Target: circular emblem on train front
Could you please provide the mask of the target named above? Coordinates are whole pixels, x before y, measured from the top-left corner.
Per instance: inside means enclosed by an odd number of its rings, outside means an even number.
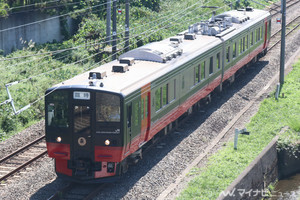
[[[80,137],[78,140],[78,144],[81,146],[85,146],[86,144],[86,139],[84,137]]]

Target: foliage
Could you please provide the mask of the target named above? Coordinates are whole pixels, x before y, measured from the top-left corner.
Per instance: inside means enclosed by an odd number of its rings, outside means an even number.
[[[8,4],[3,1],[5,0],[0,0],[0,16],[5,16],[3,17],[8,16],[8,14],[7,10],[9,9],[9,5]]]
[[[132,3],[134,5],[132,6],[145,7],[151,9],[153,11],[159,12],[160,8],[160,0],[138,0]]]
[[[183,191],[178,199],[216,199],[222,191],[224,191],[230,184],[257,156],[264,148],[282,128],[291,124],[291,121],[296,121],[297,126],[283,134],[280,138],[279,143],[279,148],[290,148],[292,144],[299,144],[300,138],[300,132],[295,131],[299,129],[300,100],[300,61],[295,65],[293,70],[287,77],[282,91],[285,95],[276,101],[274,95],[270,98],[264,100],[261,105],[257,114],[252,119],[246,130],[251,131],[249,136],[243,135],[239,136],[238,150],[234,150],[233,146],[233,142],[229,142],[226,146],[217,153],[209,158],[208,166],[199,170],[198,175],[195,168],[192,173],[197,175],[189,184],[187,188]]]

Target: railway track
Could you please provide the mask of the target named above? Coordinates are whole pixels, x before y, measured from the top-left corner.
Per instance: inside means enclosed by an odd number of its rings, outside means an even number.
[[[269,8],[269,12],[271,13],[272,17],[273,17],[278,14],[281,13],[281,4],[273,3],[275,4],[272,4]],[[287,9],[293,6],[298,3],[299,3],[299,0],[288,0],[286,3],[286,7]]]
[[[107,184],[103,184],[87,185],[83,185],[74,183],[70,183],[70,184],[58,191],[52,196],[47,200],[58,200],[62,199],[67,200],[77,200],[75,199],[82,200],[89,200],[95,197],[101,190],[107,186]]]
[[[45,136],[43,136],[28,144],[14,152],[5,157],[0,160],[0,185],[5,185],[5,183],[8,179],[14,175],[19,172],[27,166],[43,156],[47,153],[45,142]],[[14,176],[17,177],[19,176]]]
[[[286,24],[286,29],[288,32],[286,33],[286,37],[287,36],[293,32],[298,28],[299,28],[300,24],[300,16],[299,16],[295,18],[291,21]],[[269,51],[275,47],[275,46],[281,42],[281,29],[279,30],[273,34],[272,33],[271,39],[270,46],[268,50]]]

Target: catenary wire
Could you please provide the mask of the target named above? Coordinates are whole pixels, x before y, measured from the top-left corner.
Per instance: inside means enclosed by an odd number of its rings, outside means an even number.
[[[47,52],[36,54],[29,55],[17,57],[8,58],[4,59],[0,59],[0,61],[6,61],[15,59],[26,58],[31,56],[35,56],[49,54],[59,53],[64,52],[70,50],[72,50],[83,47],[91,46],[103,44],[105,43],[115,41],[112,39],[109,41],[102,42],[98,43],[95,43],[91,45],[86,44],[82,45],[81,45],[74,47],[63,49]],[[136,30],[137,28],[138,27],[144,26],[150,23],[152,23],[161,19],[166,18],[166,15],[160,18],[160,19],[148,22],[149,23],[145,23],[133,28],[130,30]],[[202,2],[198,2],[190,6],[185,9],[186,10]],[[117,33],[118,34],[116,35],[125,33],[125,31],[121,31],[123,32]],[[104,40],[108,38],[108,37],[104,38],[102,39]],[[117,39],[117,41],[123,39],[119,38],[121,39]],[[176,12],[175,14],[172,15],[176,15]],[[90,44],[93,43],[92,41]],[[169,16],[167,16],[167,17],[171,17]],[[132,37],[131,35],[130,38]],[[156,24],[155,26],[157,26]]]

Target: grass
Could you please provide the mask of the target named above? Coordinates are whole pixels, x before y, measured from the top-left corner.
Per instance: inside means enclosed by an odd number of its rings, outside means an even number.
[[[240,135],[239,138],[238,149],[234,150],[232,141],[227,143],[225,147],[209,158],[207,166],[200,169],[194,168],[192,173],[195,177],[188,185],[188,186],[180,195],[177,199],[197,199],[206,200],[216,199],[222,191],[224,191],[238,176],[259,154],[282,128],[289,125],[290,129],[280,137],[280,145],[283,146],[294,144],[298,144],[300,140],[300,71],[300,59],[294,66],[293,70],[286,78],[282,91],[284,93],[284,97],[280,97],[278,101],[276,101],[273,94],[262,102],[258,112],[247,126],[247,130],[250,131],[250,135]]]

